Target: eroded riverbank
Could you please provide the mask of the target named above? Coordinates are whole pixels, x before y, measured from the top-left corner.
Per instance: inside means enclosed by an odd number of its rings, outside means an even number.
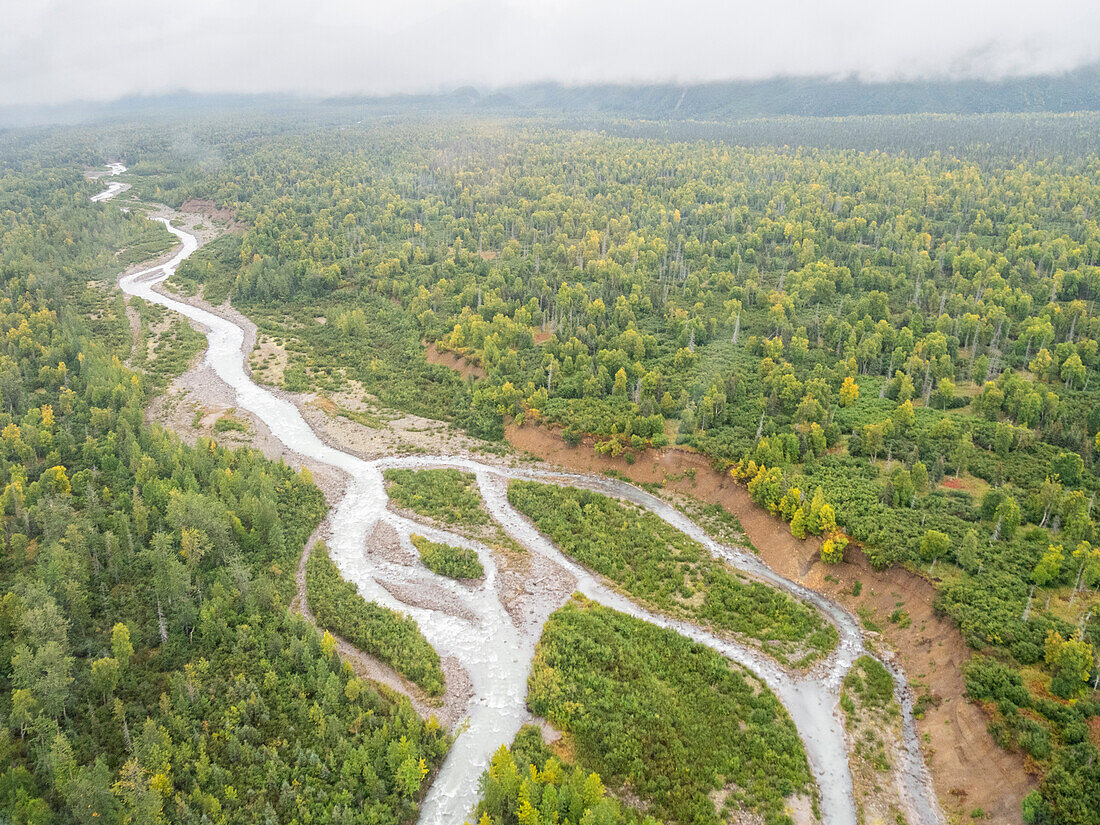
[[[849,546],[844,563],[833,567],[820,562],[820,538],[796,539],[787,526],[754,503],[743,485],[715,471],[704,455],[680,448],[648,451],[631,464],[624,459],[597,454],[589,445],[568,446],[559,434],[541,426],[507,427],[506,438],[517,450],[581,473],[614,473],[640,484],[661,484],[664,489],[710,504],[718,504],[738,518],[746,536],[771,569],[845,606],[851,612],[864,611],[881,627],[882,639],[895,651],[897,664],[907,674],[915,692],[928,697],[908,747],[920,746],[931,771],[939,798],[954,816],[967,819],[972,809],[981,808],[996,822],[1022,823],[1021,800],[1037,784],[1022,756],[998,746],[987,729],[989,719],[980,707],[966,699],[962,668],[972,654],[953,620],[936,610],[934,583],[900,566],[875,571],[863,553]],[[901,604],[910,618],[905,627],[888,619]],[[853,594],[854,583],[860,582],[861,593]]]
[[[468,706],[468,722],[423,803],[421,822],[461,824],[477,799],[477,779],[494,749],[511,740],[526,718],[526,680],[538,635],[548,615],[569,597],[559,584],[533,588],[522,619],[513,619],[497,594],[498,567],[490,549],[446,530],[432,529],[428,538],[475,550],[486,569],[485,581],[472,589],[409,565],[399,565],[365,552],[368,539],[377,523],[392,525],[403,543],[413,531],[424,534],[426,527],[389,511],[381,472],[387,467],[456,466],[474,473],[490,512],[517,541],[571,575],[582,593],[611,607],[675,629],[754,671],[782,700],[802,737],[820,791],[823,820],[829,823],[855,823],[857,818],[843,729],[837,709],[837,692],[844,673],[863,649],[862,633],[855,618],[831,601],[774,573],[753,555],[717,543],[667,503],[623,482],[546,470],[507,468],[452,455],[365,460],[328,444],[316,433],[293,402],[253,383],[242,356],[246,330],[229,318],[165,295],[156,289],[197,246],[195,237],[163,222],[183,245],[169,261],[125,276],[118,282],[126,293],[169,308],[202,326],[210,344],[202,362],[232,391],[236,405],[262,421],[272,436],[304,460],[323,464],[347,478],[344,493],[328,518],[332,558],[364,597],[411,615],[439,654],[457,659],[469,677],[474,695]],[[715,637],[701,628],[652,614],[612,591],[559,552],[507,503],[504,491],[509,478],[532,478],[589,487],[640,504],[702,543],[732,565],[814,604],[838,627],[842,640],[837,652],[807,675],[792,674],[753,648]],[[909,823],[938,823],[943,820],[917,749],[914,762],[896,775],[905,785]],[[447,610],[400,599],[391,583],[396,579],[411,593],[428,587],[444,592],[461,610]]]

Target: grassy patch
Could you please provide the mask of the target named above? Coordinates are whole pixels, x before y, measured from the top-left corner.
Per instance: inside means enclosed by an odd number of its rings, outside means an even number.
[[[205,299],[216,306],[229,298],[240,264],[241,237],[233,233],[226,233],[200,248],[180,265],[172,279],[174,285],[182,287],[192,294],[202,285]]]
[[[757,554],[759,551],[752,544],[745,532],[738,518],[719,504],[706,504],[695,499],[685,499],[676,503],[676,507],[698,525],[710,536],[720,542],[730,545],[744,547]]]
[[[858,658],[844,680],[840,700],[850,741],[853,777],[857,801],[863,806],[881,808],[882,774],[891,770],[890,754],[899,744],[901,736],[900,711],[893,694],[894,686],[892,676],[880,662],[872,657],[865,655]]]
[[[179,241],[158,222],[150,220],[144,222],[141,234],[135,238],[115,255],[114,264],[122,269],[157,258],[178,245]]]
[[[218,433],[235,432],[248,433],[250,429],[247,421],[241,419],[234,415],[232,411],[230,411],[218,418],[214,425],[214,431]]]
[[[894,691],[893,678],[887,669],[877,660],[865,655],[860,657],[845,678],[844,687],[859,696],[866,705],[877,707],[884,707],[893,701]]]
[[[863,605],[857,607],[857,612],[860,618],[861,624],[865,630],[877,633],[881,633],[881,626],[877,624],[870,609]]]
[[[154,390],[163,389],[175,378],[184,373],[206,344],[205,336],[192,328],[187,320],[159,305],[151,303],[139,298],[131,298],[131,306],[137,311],[140,321],[140,329],[133,354],[132,364],[146,373]]]

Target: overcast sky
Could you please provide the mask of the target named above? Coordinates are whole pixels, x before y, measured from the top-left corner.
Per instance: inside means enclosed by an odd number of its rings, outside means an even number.
[[[283,91],[310,94],[384,93],[446,89],[462,85],[501,86],[544,80],[578,83],[605,81],[690,81],[794,75],[856,75],[869,79],[932,77],[982,77],[1061,72],[1100,59],[1100,0],[725,0],[221,0],[0,0],[0,104],[104,100],[135,93]]]

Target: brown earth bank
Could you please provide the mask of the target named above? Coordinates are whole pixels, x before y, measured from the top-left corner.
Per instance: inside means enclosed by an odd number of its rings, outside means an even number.
[[[572,449],[556,433],[537,426],[507,427],[506,437],[520,453],[526,452],[566,468],[599,473],[614,470],[636,482],[660,482],[667,488],[709,503],[719,503],[738,517],[750,541],[773,568],[846,604],[853,612],[862,606],[884,630],[886,642],[901,653],[899,659],[918,695],[927,691],[941,700],[918,725],[926,743],[926,754],[942,804],[955,821],[970,820],[969,813],[980,807],[991,822],[1021,823],[1020,800],[1034,785],[1021,758],[997,748],[987,731],[985,714],[964,699],[961,666],[971,655],[952,621],[933,612],[933,584],[901,568],[876,573],[861,552],[849,550],[845,564],[827,569],[816,560],[820,542],[795,540],[784,525],[757,507],[734,480],[713,470],[706,457],[682,447],[644,453],[632,466],[623,459],[596,455],[589,444]],[[340,649],[361,675],[412,697],[420,712],[437,712],[448,727],[459,720],[462,697],[470,688],[465,672],[444,659],[448,688],[442,709],[435,706],[385,666],[340,640]],[[166,409],[151,409],[149,417],[195,438],[199,433],[187,432],[196,412],[179,402],[200,402],[203,410],[213,402],[219,415],[233,407],[233,398],[211,398],[212,385],[221,385],[209,374],[199,376],[205,365],[201,361],[175,383],[193,379],[177,400]],[[279,392],[294,401],[314,426],[336,420],[356,431],[357,439],[322,425],[321,435],[344,445],[344,449],[368,457],[393,453],[394,422],[375,431],[344,419],[336,419],[304,402],[311,398]],[[332,505],[345,481],[286,449],[271,438],[262,422],[238,409],[253,431],[245,439],[274,457],[281,456],[293,465],[308,464]],[[213,308],[200,299],[173,297],[231,317],[247,331],[243,354],[247,357],[255,343],[255,326],[229,306]],[[435,431],[421,434],[428,452],[468,452]],[[481,369],[451,353],[432,352],[430,347],[427,359],[461,371]],[[904,629],[886,619],[902,603],[912,622]],[[861,598],[850,595],[855,580],[863,582]],[[309,611],[300,596],[295,607]],[[208,227],[198,234],[218,234]],[[193,211],[189,223],[199,218]]]
[[[474,377],[480,379],[486,377],[486,373],[482,367],[453,352],[446,350],[440,350],[435,343],[424,342],[425,356],[428,363],[445,366],[457,372],[464,378]]]
[[[236,212],[228,208],[218,208],[213,200],[190,198],[182,202],[179,212],[200,214],[210,219],[218,221],[224,221],[229,231],[236,231],[246,229],[245,224],[237,220]]]
[[[869,640],[893,649],[916,695],[931,694],[931,703],[917,724],[937,794],[946,812],[954,821],[970,820],[970,813],[980,808],[989,820],[999,823],[1022,823],[1021,800],[1036,784],[1022,757],[999,748],[990,735],[986,713],[965,698],[962,667],[972,654],[952,620],[934,610],[935,585],[918,575],[899,566],[876,572],[862,552],[851,544],[841,565],[827,566],[819,561],[820,539],[797,540],[783,523],[755,504],[743,486],[713,468],[706,457],[689,449],[676,447],[644,452],[631,465],[622,457],[596,455],[589,442],[571,448],[557,432],[538,425],[508,426],[504,435],[514,448],[569,469],[596,473],[614,471],[637,483],[660,483],[667,489],[692,496],[702,501],[720,504],[739,519],[748,539],[774,570],[842,603],[853,612],[872,619],[882,630],[881,639],[869,632]],[[910,616],[907,628],[887,618],[900,608]],[[863,582],[860,597],[851,594],[856,581]]]

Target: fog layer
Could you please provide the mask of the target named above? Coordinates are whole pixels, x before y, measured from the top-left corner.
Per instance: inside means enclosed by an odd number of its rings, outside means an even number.
[[[185,89],[197,92],[287,92],[328,95],[435,91],[468,84],[492,88],[549,79],[572,84],[595,82],[698,81],[790,75],[856,76],[870,80],[976,77],[996,79],[1016,75],[1058,73],[1100,59],[1100,4],[1092,0],[1048,0],[1044,3],[978,0],[842,0],[755,2],[623,0],[422,0],[410,3],[387,0],[240,0],[191,0],[182,4],[152,3],[145,0],[0,0],[0,105],[112,99],[128,94],[155,94]]]

